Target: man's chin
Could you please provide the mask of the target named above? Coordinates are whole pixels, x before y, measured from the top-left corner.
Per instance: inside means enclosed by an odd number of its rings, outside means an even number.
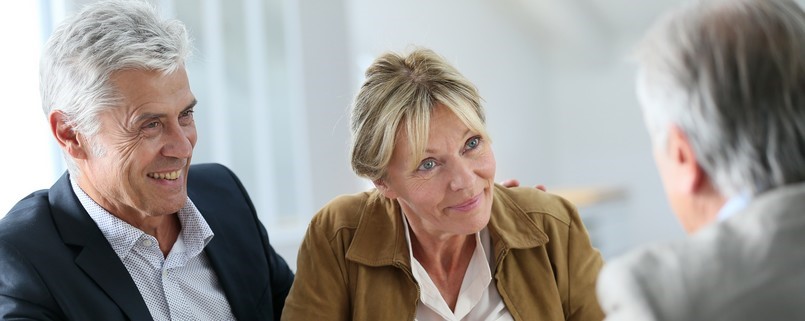
[[[151,213],[154,213],[156,216],[163,215],[175,214],[185,206],[187,198],[185,195],[180,201],[178,198],[174,201],[170,201],[162,200],[162,202],[156,202],[152,203],[151,209]]]

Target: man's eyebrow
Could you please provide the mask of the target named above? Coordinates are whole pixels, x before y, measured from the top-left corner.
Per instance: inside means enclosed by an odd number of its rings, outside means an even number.
[[[134,124],[138,124],[146,120],[161,118],[166,116],[166,114],[162,113],[144,113],[139,115],[134,118]]]
[[[134,120],[134,124],[138,124],[143,121],[145,120],[165,117],[168,115],[164,113],[144,113],[142,114],[137,116]],[[182,114],[183,113],[189,110],[194,109],[197,104],[197,100],[195,98],[190,104],[182,110]]]
[[[195,99],[182,111],[184,112],[194,108],[197,104],[197,99]]]

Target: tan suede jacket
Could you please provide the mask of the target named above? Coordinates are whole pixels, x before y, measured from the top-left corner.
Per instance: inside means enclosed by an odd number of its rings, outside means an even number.
[[[325,206],[312,220],[299,252],[296,278],[287,298],[282,317],[283,321],[340,320],[369,320],[373,321],[414,320],[419,296],[419,287],[412,275],[409,253],[398,203],[384,197],[376,191],[338,197]],[[489,229],[496,264],[494,279],[498,290],[512,316],[519,321],[550,320],[601,320],[604,316],[595,297],[595,282],[602,263],[601,255],[591,245],[588,235],[574,206],[560,198],[533,188],[506,188],[496,185]]]

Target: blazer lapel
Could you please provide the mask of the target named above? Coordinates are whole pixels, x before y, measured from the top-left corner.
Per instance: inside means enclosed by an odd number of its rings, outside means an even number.
[[[132,320],[151,320],[152,318],[143,299],[129,273],[95,223],[80,203],[73,192],[69,181],[68,174],[64,174],[51,188],[49,194],[49,200],[55,224],[65,243],[73,246],[77,249],[75,262],[124,312]]]
[[[253,220],[245,219],[250,215],[254,215],[253,208],[229,172],[223,166],[192,165],[188,174],[188,195],[199,211],[215,235],[205,248],[205,252],[217,277],[221,288],[226,296],[235,317],[240,320],[255,320],[270,319],[272,310],[271,301],[271,288],[268,267],[265,262],[263,246],[255,236],[256,228]]]
[[[239,319],[253,317],[259,313],[254,310],[257,298],[255,293],[248,293],[245,289],[249,288],[241,282],[250,282],[246,276],[249,274],[240,270],[247,268],[249,264],[245,264],[237,259],[241,256],[235,254],[240,250],[229,241],[233,234],[239,232],[235,231],[229,231],[216,221],[215,217],[226,217],[222,214],[212,214],[217,212],[209,206],[194,202],[194,203],[202,214],[210,227],[216,235],[205,247],[205,251],[211,264],[217,275],[219,283],[227,298],[234,316]]]

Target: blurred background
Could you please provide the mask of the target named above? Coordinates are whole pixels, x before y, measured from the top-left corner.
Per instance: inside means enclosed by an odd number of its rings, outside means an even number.
[[[489,129],[497,159],[497,181],[515,177],[525,185],[545,184],[550,191],[576,202],[596,245],[607,259],[644,243],[680,238],[684,234],[668,208],[651,156],[651,148],[633,91],[634,66],[629,60],[630,51],[653,20],[663,11],[678,4],[678,0],[635,1],[631,0],[406,0],[152,0],[164,15],[183,20],[195,41],[195,53],[188,65],[191,86],[199,102],[195,113],[199,136],[193,163],[220,162],[235,170],[249,191],[272,242],[290,265],[295,266],[296,250],[311,216],[333,196],[368,189],[372,184],[352,174],[348,159],[348,107],[362,80],[364,70],[382,51],[405,51],[416,46],[429,47],[445,57],[478,86],[485,103]],[[0,165],[7,172],[0,184],[0,216],[5,214],[15,202],[36,189],[48,188],[64,170],[60,153],[51,136],[38,99],[38,57],[43,43],[57,23],[89,1],[71,0],[10,1],[0,13],[0,31],[5,42],[0,57],[4,123],[0,130],[4,143]]]

